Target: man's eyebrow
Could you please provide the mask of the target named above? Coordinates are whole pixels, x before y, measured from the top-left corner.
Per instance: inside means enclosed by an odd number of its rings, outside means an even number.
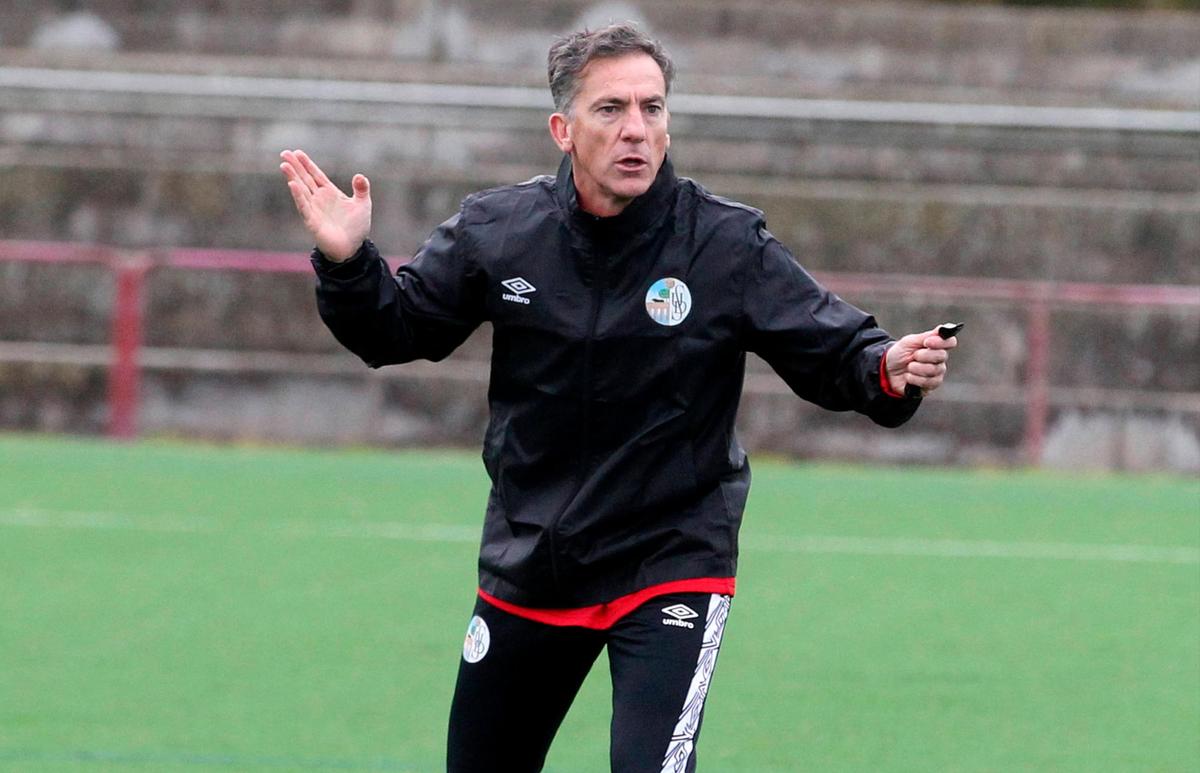
[[[619,97],[614,95],[605,95],[599,97],[593,101],[592,106],[610,105],[628,105],[629,100],[623,97]]]
[[[629,104],[628,98],[612,95],[605,95],[593,100],[592,107],[597,107],[605,105],[613,105],[624,106]],[[640,104],[655,103],[665,104],[665,96],[656,93],[641,100]]]

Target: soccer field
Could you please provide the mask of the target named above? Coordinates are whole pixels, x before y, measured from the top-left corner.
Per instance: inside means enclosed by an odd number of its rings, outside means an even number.
[[[17,771],[332,770],[436,771],[441,769],[448,703],[475,586],[474,561],[487,484],[477,453],[451,452],[312,451],[0,436],[0,769]],[[739,584],[708,706],[699,753],[701,771],[1194,771],[1200,768],[1200,482],[1185,479],[782,464],[758,460],[743,536]],[[607,771],[607,670],[603,656],[558,737],[547,771]]]

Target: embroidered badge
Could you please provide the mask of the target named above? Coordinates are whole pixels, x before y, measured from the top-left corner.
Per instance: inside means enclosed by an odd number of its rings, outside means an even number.
[[[472,664],[477,663],[485,657],[490,647],[490,631],[485,621],[480,616],[473,616],[468,627],[463,648],[463,657],[466,662]]]
[[[686,284],[679,279],[668,277],[659,280],[652,284],[646,296],[645,303],[647,312],[653,321],[663,326],[674,326],[683,322],[689,314],[692,304],[691,294]]]

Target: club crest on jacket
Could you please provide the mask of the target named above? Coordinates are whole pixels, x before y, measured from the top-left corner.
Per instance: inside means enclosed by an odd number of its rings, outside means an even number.
[[[663,326],[674,326],[683,322],[689,314],[692,304],[691,294],[686,284],[677,278],[667,277],[654,282],[648,290],[645,301],[647,312],[653,321]]]

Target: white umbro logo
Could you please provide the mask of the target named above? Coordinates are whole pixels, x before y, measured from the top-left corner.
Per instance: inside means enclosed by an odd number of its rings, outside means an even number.
[[[662,618],[662,624],[670,626],[681,627],[690,629],[694,628],[694,624],[687,621],[700,615],[689,607],[683,604],[675,604],[664,608],[660,610],[671,618]]]
[[[505,293],[500,296],[505,300],[525,304],[529,304],[530,300],[522,296],[536,292],[536,288],[532,284],[522,277],[515,277],[502,281],[501,284],[511,292]]]

